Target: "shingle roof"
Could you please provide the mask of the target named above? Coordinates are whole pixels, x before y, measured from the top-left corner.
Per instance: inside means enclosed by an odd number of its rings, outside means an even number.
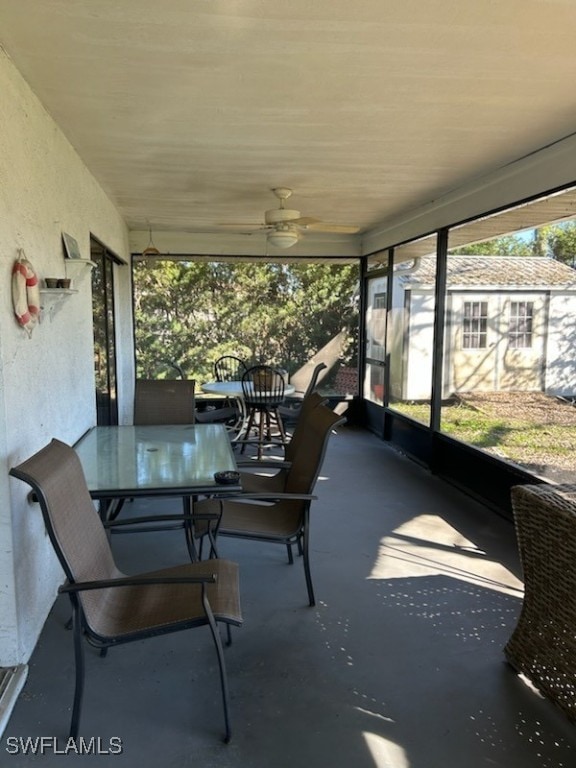
[[[463,286],[536,287],[547,286],[576,288],[576,270],[563,263],[546,257],[490,256],[467,256],[449,255],[448,262],[447,282],[449,286]],[[433,285],[435,280],[436,256],[425,256],[420,260],[420,265],[416,271],[401,278],[403,284],[428,284]]]

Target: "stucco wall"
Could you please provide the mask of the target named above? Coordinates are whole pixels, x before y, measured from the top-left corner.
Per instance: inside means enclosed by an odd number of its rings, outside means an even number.
[[[83,257],[89,259],[89,233],[93,234],[120,257],[128,261],[128,234],[121,216],[4,53],[0,49],[0,90],[3,99],[0,114],[0,271],[0,467],[0,666],[22,663],[29,658],[62,577],[44,532],[39,509],[27,502],[28,486],[8,476],[9,469],[55,437],[73,444],[95,421],[91,287],[89,268],[72,275],[77,293],[56,304],[47,305],[40,325],[36,327],[30,339],[17,324],[11,308],[11,269],[21,247],[41,278],[66,274],[61,238],[63,230],[77,239]],[[121,309],[118,321],[120,354],[131,360],[131,314],[129,267],[117,268],[117,304]]]

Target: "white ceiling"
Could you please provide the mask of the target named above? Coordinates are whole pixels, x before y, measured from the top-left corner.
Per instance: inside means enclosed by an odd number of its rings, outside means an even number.
[[[575,0],[333,0],[65,0],[0,0],[0,43],[91,170],[119,207],[131,230],[223,233],[250,232],[277,203],[269,189],[280,185],[294,188],[289,207],[325,221],[370,229],[565,136],[576,130],[576,104],[573,85],[576,78],[576,4]]]

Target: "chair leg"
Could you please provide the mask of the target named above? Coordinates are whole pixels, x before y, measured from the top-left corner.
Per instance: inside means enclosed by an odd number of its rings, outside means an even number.
[[[266,409],[265,413],[266,421],[266,440],[271,442],[272,436],[271,414],[269,409]]]
[[[194,537],[193,526],[192,522],[187,520],[184,525],[185,531],[185,535],[188,552],[191,562],[198,562],[201,558],[198,552],[194,541]]]
[[[81,612],[75,596],[73,602],[73,618],[75,666],[75,687],[73,707],[70,728],[69,737],[75,740],[78,734],[81,712],[85,673],[84,656],[82,640],[82,629]]]
[[[292,565],[294,562],[293,554],[292,549],[292,545],[290,541],[287,541],[286,544],[289,564]]]
[[[219,667],[220,678],[223,704],[225,727],[225,743],[229,743],[231,736],[231,732],[229,712],[229,694],[223,647],[219,631],[207,598],[205,587],[203,584],[203,601],[209,625],[216,649]]]
[[[255,414],[255,410],[251,408],[248,418],[246,429],[243,437],[243,441],[240,453],[243,454],[247,443],[250,437],[250,433],[252,429],[254,424]]]
[[[210,525],[209,525],[207,534],[210,544],[210,548],[208,557],[211,559],[218,558],[218,553],[215,539],[214,534]]]
[[[126,500],[123,498],[113,500],[109,503],[105,504],[106,508],[105,516],[103,518],[101,513],[101,518],[110,521],[116,520],[122,509]]]
[[[277,409],[274,409],[274,416],[276,420],[281,442],[285,446],[287,442],[287,439],[283,421],[281,416]]]
[[[260,413],[259,425],[258,442],[257,458],[258,460],[262,459],[264,436],[264,428],[266,419],[266,415],[262,410]]]
[[[303,559],[305,574],[307,588],[309,600],[309,604],[312,608],[315,604],[315,598],[312,581],[309,558],[309,543],[308,530],[306,526],[303,535]]]
[[[196,548],[194,537],[193,521],[189,519],[184,519],[184,528],[186,544],[191,562],[198,562],[201,558]],[[182,500],[183,504],[183,511],[185,518],[190,518],[193,508],[193,502],[196,497],[184,496]]]

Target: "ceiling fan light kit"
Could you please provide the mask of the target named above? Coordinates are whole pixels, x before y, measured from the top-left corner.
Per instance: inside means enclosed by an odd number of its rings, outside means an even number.
[[[276,229],[268,233],[267,238],[267,243],[275,247],[285,249],[291,247],[297,243],[299,239],[298,233],[293,229],[289,227]]]

